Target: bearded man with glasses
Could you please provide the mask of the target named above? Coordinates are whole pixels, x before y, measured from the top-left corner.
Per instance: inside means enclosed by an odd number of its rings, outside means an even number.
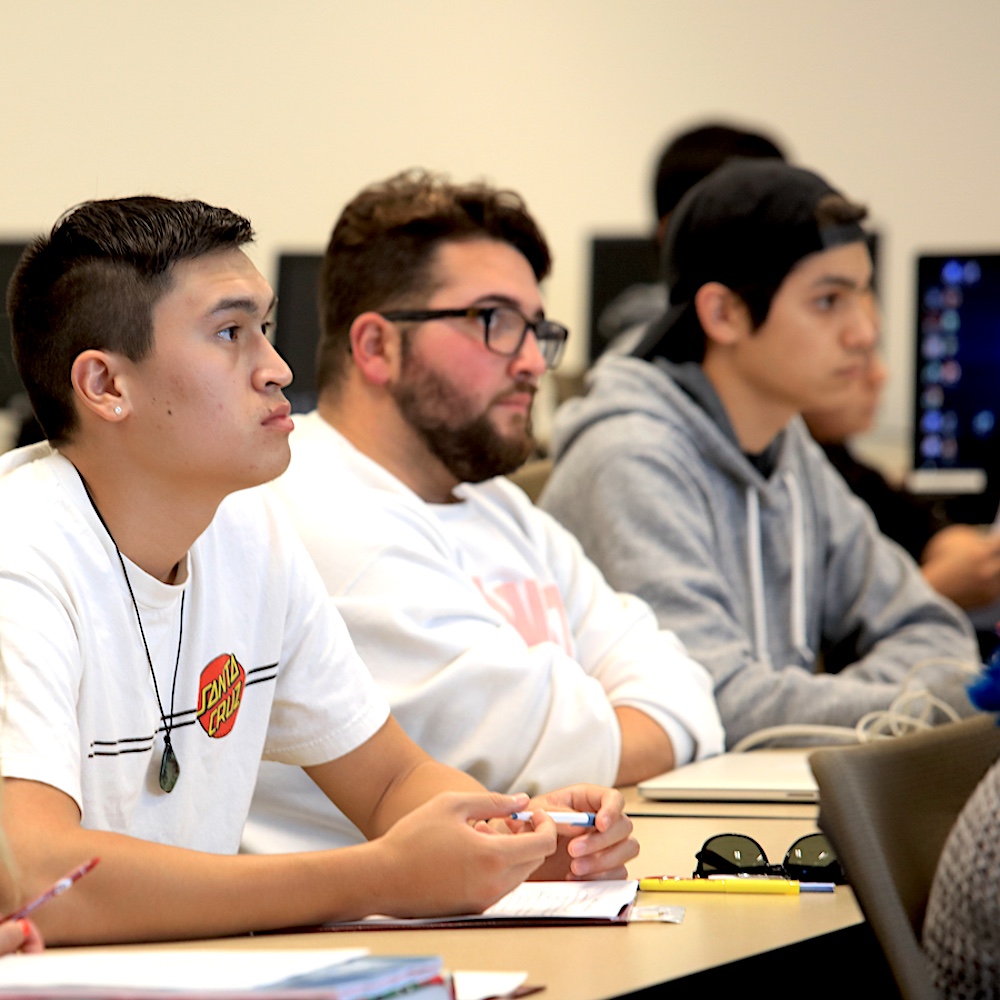
[[[533,454],[532,403],[542,374],[560,360],[567,328],[546,318],[539,286],[551,267],[547,242],[519,196],[481,184],[456,185],[441,177],[412,170],[364,189],[344,210],[333,231],[321,271],[318,411],[296,418],[290,469],[271,487],[286,505],[365,661],[388,696],[396,717],[419,745],[495,790],[552,788],[574,781],[628,784],[721,749],[723,734],[706,673],[636,597],[614,593],[571,536],[505,478]],[[264,766],[243,845],[249,851],[281,851],[355,842],[361,834],[289,768]]]

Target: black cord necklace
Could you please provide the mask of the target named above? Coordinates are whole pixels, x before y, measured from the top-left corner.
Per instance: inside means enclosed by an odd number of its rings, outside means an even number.
[[[135,613],[143,646],[153,683],[164,732],[164,750],[161,759],[159,775],[159,786],[163,792],[170,793],[176,785],[180,772],[179,762],[172,746],[171,735],[175,695],[183,632],[185,591],[181,593],[179,634],[171,689],[170,722],[164,712],[156,678],[137,603],[120,549],[98,508],[82,475],[77,468],[78,476],[95,513],[115,548]]]

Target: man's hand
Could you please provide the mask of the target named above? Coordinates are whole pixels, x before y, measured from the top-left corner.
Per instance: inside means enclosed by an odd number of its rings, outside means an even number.
[[[385,893],[377,908],[380,912],[400,916],[429,916],[481,912],[534,873],[557,848],[557,830],[550,818],[539,816],[537,824],[512,824],[518,831],[503,823],[499,832],[486,821],[505,819],[528,806],[528,796],[490,793],[447,792],[438,795],[399,819],[384,835],[367,846],[379,850]]]
[[[626,863],[638,855],[640,846],[632,834],[632,822],[624,813],[624,798],[617,790],[594,785],[580,784],[532,798],[530,805],[533,815],[532,823],[540,827],[544,820],[542,810],[596,812],[595,827],[559,826],[558,850],[540,867],[532,873],[532,880],[558,880],[569,879],[586,880],[627,878]],[[526,825],[514,823],[515,828]]]
[[[929,541],[922,554],[921,569],[926,580],[940,593],[952,600],[961,607],[969,609],[988,604],[1000,596],[1000,534],[987,534],[970,525],[951,525],[936,533]]]

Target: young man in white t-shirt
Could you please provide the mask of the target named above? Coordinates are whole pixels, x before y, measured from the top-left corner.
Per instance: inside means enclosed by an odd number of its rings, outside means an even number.
[[[5,455],[0,470],[0,654],[3,670],[0,768],[5,776],[4,819],[23,894],[29,897],[92,856],[102,863],[70,891],[38,912],[39,925],[52,943],[89,942],[217,935],[361,916],[368,913],[439,914],[481,909],[527,877],[618,877],[637,849],[618,792],[582,785],[540,798],[489,794],[467,776],[435,762],[403,733],[362,665],[306,554],[261,490],[244,490],[278,475],[288,462],[289,407],[282,394],[292,375],[265,337],[273,292],[241,248],[253,235],[245,218],[204,204],[144,197],[83,204],[28,248],[7,296],[19,369],[49,443]],[[235,854],[261,756],[296,764],[373,840],[345,850],[256,858]],[[597,811],[596,827],[574,839],[541,811],[541,806]],[[503,819],[523,807],[534,809],[530,824]]]
[[[723,736],[707,673],[687,656],[674,634],[660,630],[645,603],[610,588],[573,538],[506,479],[532,452],[531,409],[540,377],[561,353],[567,330],[545,318],[539,286],[551,263],[544,236],[518,196],[483,184],[460,185],[415,170],[364,189],[342,212],[327,249],[321,281],[320,397],[318,411],[296,419],[290,469],[275,485],[365,660],[406,732],[433,756],[467,772],[495,791],[535,790],[575,780],[628,784],[721,749]],[[281,850],[360,840],[360,834],[302,779],[274,763],[264,766],[243,843],[247,850]]]

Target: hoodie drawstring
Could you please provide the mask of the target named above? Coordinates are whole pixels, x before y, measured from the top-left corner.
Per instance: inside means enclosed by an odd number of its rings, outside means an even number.
[[[782,477],[788,491],[792,510],[792,564],[790,614],[790,629],[793,646],[798,654],[807,664],[813,660],[813,653],[808,644],[806,635],[804,522],[803,518],[801,494],[797,481],[790,471],[786,471]]]
[[[805,664],[813,661],[813,653],[808,644],[806,635],[804,526],[801,495],[797,482],[790,471],[782,474],[782,481],[788,491],[791,507],[791,583],[789,625],[792,645]],[[747,519],[747,556],[750,582],[755,654],[759,661],[769,663],[766,616],[765,586],[763,576],[759,494],[753,486],[747,486],[746,491]]]
[[[761,545],[759,499],[758,493],[751,485],[746,490],[747,520],[747,555],[750,579],[752,611],[754,632],[755,657],[759,662],[769,663]]]

